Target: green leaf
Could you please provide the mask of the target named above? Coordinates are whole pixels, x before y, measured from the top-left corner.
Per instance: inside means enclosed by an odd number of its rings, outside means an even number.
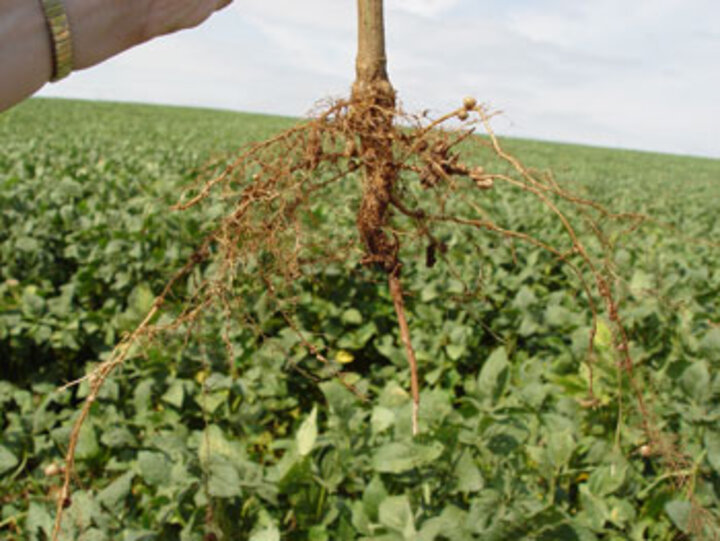
[[[422,289],[420,294],[420,298],[423,303],[428,303],[434,300],[439,296],[438,287],[438,283],[435,281],[429,283]]]
[[[381,393],[378,401],[381,406],[391,409],[401,407],[408,404],[411,399],[409,393],[395,381],[391,380],[386,384]]]
[[[641,270],[636,270],[633,275],[630,284],[630,288],[636,296],[645,293],[649,290],[653,289],[654,285],[654,280],[652,276]]]
[[[585,524],[592,530],[597,532],[602,531],[605,523],[609,518],[609,510],[605,500],[594,495],[590,492],[586,484],[580,485],[580,499],[582,510],[580,517]]]
[[[372,459],[372,464],[375,471],[386,473],[393,473],[397,474],[427,465],[439,458],[443,451],[443,446],[439,442],[435,441],[428,445],[423,445],[412,442],[394,443],[387,444],[379,448],[374,455]]]
[[[209,414],[214,414],[223,404],[227,403],[229,395],[229,391],[222,391],[218,392],[213,392],[203,395],[199,394],[194,398],[199,407]]]
[[[351,522],[356,534],[361,534],[368,535],[372,534],[372,529],[371,522],[361,501],[355,501],[350,505],[351,513]]]
[[[214,372],[205,380],[204,384],[207,391],[212,393],[213,392],[231,390],[233,383],[232,377],[225,375],[215,372]]]
[[[149,312],[153,305],[155,300],[155,297],[148,283],[141,283],[134,288],[128,299],[128,306],[139,316],[143,316]]]
[[[346,422],[354,415],[356,405],[358,401],[357,397],[336,380],[321,383],[320,387],[325,397],[332,412]]]
[[[679,382],[687,395],[698,403],[702,403],[706,401],[710,394],[710,388],[711,378],[707,363],[704,361],[694,361],[683,373]]]
[[[381,504],[379,508],[379,522],[385,527],[402,535],[406,541],[416,541],[416,532],[412,510],[407,496],[393,496],[385,499]]]
[[[126,427],[113,427],[115,428],[110,428],[102,433],[100,440],[103,445],[112,448],[120,448],[133,447],[138,444],[135,437]]]
[[[669,501],[665,506],[665,510],[675,526],[683,533],[690,533],[690,520],[692,512],[692,505],[690,502],[677,500]]]
[[[627,463],[624,461],[619,461],[609,465],[600,466],[592,472],[588,480],[588,486],[590,491],[597,496],[604,497],[609,495],[615,492],[621,488],[625,481],[627,469]]]
[[[395,414],[393,410],[382,406],[374,406],[371,417],[371,426],[373,435],[379,434],[391,427],[395,422]]]
[[[362,500],[363,500],[364,512],[370,520],[377,521],[379,509],[381,504],[388,496],[386,489],[380,477],[375,475],[372,480],[365,489]]]
[[[130,530],[125,530],[122,537],[121,541],[156,541],[158,535],[154,532],[149,530],[140,530],[132,529]]]
[[[338,348],[353,350],[358,350],[363,348],[377,332],[377,328],[374,322],[371,321],[352,331],[345,334],[338,340],[337,345]]]
[[[547,448],[548,458],[551,464],[557,469],[567,465],[571,458],[576,446],[575,440],[569,430],[551,431],[547,437]]]
[[[421,394],[420,405],[420,417],[421,423],[431,427],[441,427],[446,418],[453,412],[453,395],[447,391],[436,389],[433,390],[423,390]],[[407,416],[402,419],[407,419]]]
[[[612,346],[613,341],[611,328],[604,320],[600,319],[597,322],[597,326],[595,335],[593,339],[593,346],[599,351],[608,351]]]
[[[73,494],[72,505],[69,510],[69,514],[72,522],[79,530],[83,531],[87,529],[102,516],[103,512],[98,503],[91,493],[87,491],[78,491]]]
[[[273,525],[251,535],[250,540],[248,541],[281,541],[280,533],[276,526]]]
[[[11,470],[17,466],[19,462],[17,458],[14,454],[9,451],[5,446],[0,445],[0,475],[1,475]]]
[[[418,541],[433,541],[437,539],[462,540],[469,540],[473,538],[466,528],[466,525],[468,513],[453,505],[448,505],[443,510],[440,516],[427,520],[422,526],[420,533],[418,537]]]
[[[88,460],[93,458],[99,454],[101,450],[98,440],[95,428],[92,423],[86,422],[82,427],[80,431],[76,448],[76,458],[79,460]]]
[[[311,452],[315,444],[318,435],[317,420],[317,406],[315,406],[309,416],[302,423],[297,433],[296,438],[299,455],[304,457]]]
[[[552,328],[563,328],[572,327],[579,323],[578,318],[575,314],[563,306],[557,305],[549,305],[545,311],[545,323]]]
[[[137,413],[147,412],[150,408],[150,403],[152,396],[152,390],[154,383],[153,379],[148,378],[142,380],[135,388],[133,394],[133,404]]]
[[[24,289],[22,297],[22,311],[25,316],[32,319],[39,318],[44,314],[46,304],[44,299],[37,294],[37,287],[33,286],[29,286]]]
[[[539,382],[532,382],[522,387],[520,391],[520,396],[524,402],[534,409],[540,409],[553,388],[549,385],[546,385]]]
[[[716,359],[720,358],[720,327],[714,327],[707,332],[701,340],[699,345],[701,350],[706,354],[712,356]]]
[[[148,484],[157,486],[162,485],[166,485],[170,479],[172,465],[167,457],[164,453],[148,451],[140,451],[138,454],[137,462],[140,475]]]
[[[40,539],[49,539],[53,528],[53,519],[45,506],[31,501],[25,525],[25,533],[31,540]],[[37,535],[42,531],[46,536]]]
[[[447,354],[450,359],[454,361],[458,361],[466,354],[467,350],[467,346],[463,344],[448,344],[445,348]]]
[[[361,325],[363,321],[363,317],[360,311],[356,309],[352,308],[343,312],[341,319],[342,322],[349,325]]]
[[[206,463],[212,456],[216,454],[227,457],[232,457],[234,454],[233,446],[226,438],[224,433],[220,427],[216,425],[209,425],[201,436],[201,442],[199,450],[199,457],[202,463]]]
[[[469,515],[468,523],[474,526],[473,532],[477,533],[481,533],[494,521],[502,517],[504,513],[503,502],[503,496],[497,491],[489,487],[472,499]]]
[[[39,250],[40,246],[37,240],[31,237],[21,237],[16,241],[15,245],[18,250],[29,253],[33,253]]]
[[[124,474],[112,482],[97,494],[97,500],[103,507],[115,514],[119,513],[124,505],[124,501],[130,493],[132,486],[132,482],[135,476],[135,472],[129,471]]]
[[[308,541],[329,541],[330,537],[325,526],[317,525],[309,529],[308,536]]]
[[[513,301],[512,305],[518,309],[523,312],[537,303],[538,301],[532,289],[525,285],[520,288]]]
[[[485,399],[497,399],[503,392],[508,377],[509,365],[507,354],[504,347],[500,347],[493,351],[483,365],[478,378],[477,386],[480,396]]]
[[[174,380],[170,385],[168,389],[161,398],[165,402],[179,409],[182,407],[184,400],[185,396],[185,392],[184,383],[179,380]]]
[[[720,433],[708,430],[705,433],[704,440],[708,461],[715,471],[720,474]]]
[[[454,473],[456,480],[456,487],[459,492],[466,493],[478,492],[483,489],[484,485],[483,477],[470,452],[466,450],[462,455],[455,468]]]
[[[631,503],[627,500],[615,498],[610,498],[608,501],[610,508],[609,520],[614,524],[618,526],[623,527],[628,524],[636,524],[637,512]]]
[[[221,498],[231,498],[236,496],[240,496],[242,492],[241,487],[240,478],[237,470],[227,458],[219,455],[212,455],[207,465],[208,483],[208,491],[211,496]]]
[[[84,531],[82,535],[78,541],[110,541],[110,539],[105,532],[99,529],[95,528],[91,528]]]

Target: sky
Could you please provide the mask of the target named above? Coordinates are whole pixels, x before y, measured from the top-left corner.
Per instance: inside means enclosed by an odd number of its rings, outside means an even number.
[[[503,135],[720,158],[720,2],[715,0],[386,0],[389,75],[406,110],[440,113],[457,107],[467,95],[502,113],[494,122],[495,130]],[[354,76],[356,25],[354,0],[237,0],[200,27],[151,41],[89,70],[78,72],[66,80],[46,86],[39,95],[186,105],[304,117],[322,98],[347,96]]]

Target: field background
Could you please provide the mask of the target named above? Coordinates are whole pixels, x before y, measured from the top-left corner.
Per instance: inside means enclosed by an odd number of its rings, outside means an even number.
[[[607,336],[598,336],[595,385],[601,406],[583,407],[589,379],[584,363],[590,316],[576,279],[547,253],[487,236],[448,231],[448,255],[463,276],[460,280],[417,261],[406,269],[409,315],[422,373],[421,437],[410,438],[409,376],[396,334],[392,304],[383,285],[355,267],[333,264],[303,286],[297,315],[338,363],[333,367],[314,366],[293,334],[258,295],[252,312],[263,327],[263,339],[241,329],[232,336],[239,355],[227,361],[211,320],[196,343],[183,348],[173,339],[143,353],[107,384],[80,439],[77,485],[64,533],[67,540],[199,540],[207,530],[208,498],[213,502],[212,527],[227,539],[395,540],[622,539],[691,539],[693,530],[714,534],[720,511],[720,276],[720,161],[515,140],[505,146],[532,167],[552,170],[561,183],[618,211],[642,211],[656,220],[617,240],[611,255],[619,277],[616,284],[638,369],[636,377],[662,430],[674,436],[691,461],[683,466],[690,481],[685,490],[673,490],[673,477],[645,437],[628,386],[616,368]],[[57,478],[46,477],[43,469],[63,458],[69,431],[85,389],[58,394],[54,390],[106,356],[121,335],[137,324],[162,288],[219,216],[212,203],[181,214],[168,209],[209,163],[222,163],[245,143],[267,137],[293,124],[292,119],[204,110],[33,99],[0,116],[0,532],[4,539],[46,540],[51,527]],[[553,239],[562,233],[555,219],[525,197],[500,192],[487,196],[505,225]],[[354,203],[339,192],[317,202],[315,212],[321,221],[333,216],[328,206]],[[371,399],[363,403],[333,377],[340,370]],[[687,493],[705,512],[698,528]],[[292,368],[298,365],[311,369],[319,382]]]

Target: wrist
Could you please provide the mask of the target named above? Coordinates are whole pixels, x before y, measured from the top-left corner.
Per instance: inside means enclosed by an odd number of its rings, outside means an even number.
[[[0,22],[0,111],[3,111],[36,91],[52,77],[52,50],[46,22],[41,5],[38,1],[33,2],[26,0],[0,0],[3,11]]]

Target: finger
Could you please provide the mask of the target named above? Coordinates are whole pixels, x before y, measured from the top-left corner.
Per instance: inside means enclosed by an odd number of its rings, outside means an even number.
[[[216,6],[215,10],[218,11],[223,9],[233,2],[233,0],[217,0]]]

